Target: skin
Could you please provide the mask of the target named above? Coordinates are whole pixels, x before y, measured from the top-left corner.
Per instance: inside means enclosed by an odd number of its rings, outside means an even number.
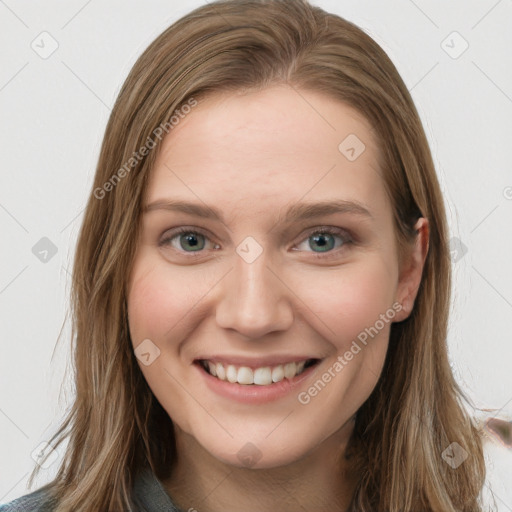
[[[416,225],[418,236],[400,268],[390,203],[379,168],[379,154],[371,125],[355,110],[318,92],[299,91],[284,85],[246,94],[217,94],[200,103],[165,138],[150,178],[145,204],[174,197],[219,208],[226,222],[159,208],[143,214],[142,230],[129,281],[128,294],[129,325],[134,349],[147,338],[159,348],[161,354],[148,366],[138,363],[150,387],[175,424],[178,455],[171,477],[163,486],[183,510],[193,507],[200,511],[267,510],[296,511],[299,505],[306,510],[346,510],[356,482],[345,471],[344,451],[353,427],[354,414],[371,394],[381,373],[387,349],[391,322],[406,319],[412,310],[428,248],[428,222],[421,218]],[[217,354],[260,356],[279,354],[308,354],[322,360],[299,390],[275,401],[261,404],[238,403],[210,391],[192,363],[195,358],[213,351]],[[376,334],[317,395],[304,405],[297,400],[298,391],[306,391],[350,348],[353,341],[395,304],[401,304],[403,309]],[[344,212],[284,224],[281,219],[286,209],[297,202],[315,202],[328,199],[343,199],[363,203],[373,217]],[[357,159],[351,162],[337,147],[349,134],[355,134],[367,147]],[[326,235],[330,250],[323,252],[311,237],[327,225],[346,230],[357,239],[351,244],[346,234]],[[248,264],[235,250],[250,235],[264,250],[254,262]],[[202,250],[195,252],[182,234],[159,246],[179,226],[203,230],[197,237]],[[250,468],[236,456],[246,443],[252,443],[261,457]]]

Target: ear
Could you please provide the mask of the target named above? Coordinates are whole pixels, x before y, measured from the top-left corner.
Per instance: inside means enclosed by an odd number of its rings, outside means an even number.
[[[429,246],[429,224],[427,219],[420,217],[415,225],[416,239],[413,246],[405,256],[400,269],[399,276],[399,280],[395,296],[395,300],[402,305],[402,310],[398,312],[393,322],[399,322],[406,319],[412,311],[417,294],[421,281],[423,269]]]

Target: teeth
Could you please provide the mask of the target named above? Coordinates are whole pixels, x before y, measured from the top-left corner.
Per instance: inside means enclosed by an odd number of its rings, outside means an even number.
[[[302,361],[298,363],[292,362],[272,367],[261,367],[254,370],[246,366],[237,367],[233,365],[227,365],[226,367],[221,363],[214,363],[210,361],[203,361],[203,367],[213,376],[221,380],[236,383],[247,385],[268,385],[282,381],[284,378],[291,379],[303,372],[305,367],[306,361]]]
[[[237,371],[234,365],[229,365],[226,370],[226,377],[229,382],[233,383],[237,382]]]
[[[254,378],[253,380],[254,384],[259,385],[268,385],[272,383],[272,372],[270,367],[262,367],[264,368],[259,368],[254,371]]]
[[[280,365],[272,369],[271,377],[273,382],[278,382],[284,379],[284,369],[282,365]]]
[[[216,376],[220,379],[222,380],[226,380],[226,372],[224,367],[221,363],[217,363],[215,366],[215,374],[212,373],[212,375]]]
[[[208,362],[209,371],[211,375],[215,376],[217,375],[216,370],[216,364],[215,366],[212,362]]]
[[[237,376],[237,382],[241,384],[253,384],[254,381],[253,376],[253,370],[247,367],[242,367],[238,369]]]
[[[284,367],[284,376],[289,379],[293,378],[293,377],[296,373],[297,368],[296,363],[291,362],[293,363],[287,363]]]

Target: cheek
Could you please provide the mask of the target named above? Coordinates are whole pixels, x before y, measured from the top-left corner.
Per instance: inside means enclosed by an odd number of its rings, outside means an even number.
[[[364,329],[374,325],[377,320],[391,308],[393,300],[397,277],[393,271],[393,267],[380,257],[375,256],[358,262],[335,269],[331,272],[319,273],[315,276],[315,286],[306,286],[306,281],[300,285],[304,293],[304,301],[319,319],[318,329],[341,350],[361,333]]]
[[[134,345],[146,338],[160,340],[163,334],[170,331],[191,310],[198,299],[197,294],[197,286],[190,287],[190,276],[178,268],[172,272],[160,262],[155,262],[152,258],[140,259],[135,262],[133,269],[132,280],[128,297],[128,313],[130,329]]]

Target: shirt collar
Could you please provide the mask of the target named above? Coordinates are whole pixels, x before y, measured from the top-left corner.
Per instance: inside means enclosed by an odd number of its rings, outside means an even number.
[[[159,481],[150,468],[144,468],[136,477],[134,482],[133,489],[134,499],[138,506],[142,507],[140,512],[182,512],[172,501],[170,497],[165,490],[161,482]]]

